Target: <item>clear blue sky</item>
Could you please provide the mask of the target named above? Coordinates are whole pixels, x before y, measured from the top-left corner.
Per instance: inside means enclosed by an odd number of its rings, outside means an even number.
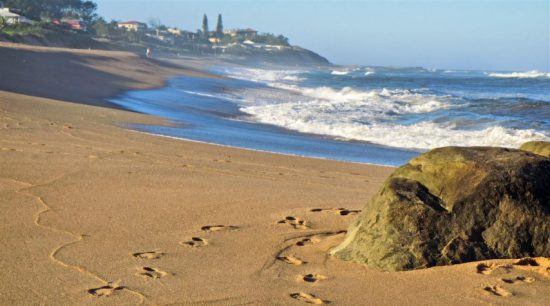
[[[497,70],[550,70],[550,14],[548,0],[432,0],[322,1],[309,0],[293,1],[237,0],[217,1],[197,0],[193,1],[177,0],[97,0],[100,14],[108,19],[149,21],[152,17],[160,19],[164,24],[194,31],[200,27],[202,15],[206,13],[213,29],[218,13],[222,13],[225,28],[251,27],[263,32],[271,32],[288,36],[292,44],[303,46],[319,53],[337,64],[385,65],[394,66],[421,66],[431,68]]]

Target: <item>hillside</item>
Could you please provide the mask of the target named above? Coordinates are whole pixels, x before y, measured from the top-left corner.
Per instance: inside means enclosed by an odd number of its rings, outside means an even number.
[[[110,50],[127,51],[142,54],[146,48],[152,48],[155,53],[199,56],[202,55],[219,57],[224,60],[241,64],[256,65],[313,66],[321,66],[330,65],[329,60],[310,50],[297,46],[233,43],[226,46],[213,46],[207,49],[191,50],[181,48],[153,39],[146,39],[140,42],[132,42],[121,39],[98,38],[86,33],[78,32],[56,27],[32,27],[24,31],[0,32],[0,42],[17,43],[38,46],[101,50]]]

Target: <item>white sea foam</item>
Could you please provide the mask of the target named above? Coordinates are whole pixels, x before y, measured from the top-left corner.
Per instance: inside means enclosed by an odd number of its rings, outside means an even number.
[[[288,103],[246,107],[242,110],[254,116],[259,122],[276,125],[306,133],[320,134],[349,139],[361,140],[390,146],[414,149],[427,149],[444,146],[457,145],[471,146],[478,145],[516,147],[527,141],[548,139],[548,136],[533,130],[514,130],[497,126],[475,131],[459,130],[452,126],[430,122],[422,122],[410,125],[403,125],[380,121],[381,116],[372,110],[357,111],[354,106],[338,108],[334,105],[325,101],[313,101],[306,103]],[[372,120],[372,116],[377,116],[377,120]],[[364,123],[366,119],[371,123]]]
[[[531,70],[533,71],[522,72],[500,73],[492,72],[494,73],[488,73],[487,75],[491,77],[504,78],[550,78],[550,73],[540,72],[536,70]]]
[[[549,140],[550,136],[542,132],[530,129],[513,129],[497,125],[480,127],[476,130],[472,129],[467,130],[448,121],[442,123],[425,120],[407,124],[401,120],[405,116],[428,113],[460,106],[451,96],[436,95],[420,90],[392,89],[362,90],[346,87],[339,89],[328,87],[311,88],[299,86],[296,79],[304,71],[292,70],[275,70],[245,69],[231,75],[235,77],[262,82],[282,90],[244,89],[238,93],[242,111],[251,115],[256,121],[279,126],[302,132],[333,136],[340,139],[361,140],[389,146],[414,149],[427,149],[451,145],[473,146],[478,145],[518,147],[524,142],[534,140]],[[370,69],[364,73],[375,72]]]
[[[304,80],[297,75],[305,72],[301,70],[270,70],[266,69],[246,68],[232,68],[225,71],[230,76],[234,78],[245,80],[260,82],[267,82],[294,81],[292,82]]]
[[[346,75],[350,72],[348,71],[344,71],[334,70],[330,73],[333,75]]]

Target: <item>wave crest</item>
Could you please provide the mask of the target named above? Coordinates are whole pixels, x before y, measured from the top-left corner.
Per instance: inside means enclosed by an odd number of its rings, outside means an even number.
[[[494,73],[488,73],[488,76],[492,77],[501,78],[550,78],[550,73],[540,72],[536,70],[531,70],[533,71],[522,72],[500,73],[492,72]]]
[[[444,146],[459,145],[468,146],[489,146],[518,147],[525,142],[535,140],[547,140],[548,136],[534,130],[517,130],[496,126],[491,127],[481,130],[458,130],[452,125],[448,125],[431,122],[422,122],[410,125],[403,125],[385,122],[374,122],[363,112],[354,112],[354,107],[340,105],[340,110],[336,105],[319,102],[309,103],[287,103],[245,107],[241,110],[252,115],[260,122],[276,125],[301,132],[326,135],[340,138],[366,141],[387,146],[424,150]],[[333,116],[334,111],[340,114],[347,114],[347,116]],[[371,110],[371,114],[381,118],[380,114]]]

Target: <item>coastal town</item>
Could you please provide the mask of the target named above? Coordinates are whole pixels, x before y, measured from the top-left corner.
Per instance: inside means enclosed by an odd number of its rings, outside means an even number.
[[[0,41],[25,42],[26,38],[36,41],[50,33],[54,33],[68,37],[75,36],[85,37],[103,43],[118,46],[122,48],[153,48],[158,50],[180,54],[184,53],[197,54],[222,54],[230,51],[234,53],[247,50],[266,51],[282,51],[292,49],[286,36],[267,33],[262,33],[252,28],[239,28],[225,29],[221,13],[217,17],[217,21],[214,29],[210,30],[207,14],[203,16],[200,29],[193,31],[165,25],[157,19],[152,19],[148,22],[132,20],[122,21],[115,20],[107,21],[95,13],[95,4],[88,1],[82,2],[83,6],[61,12],[54,11],[49,14],[34,15],[31,9],[27,11],[19,7],[7,6],[0,1]]]

